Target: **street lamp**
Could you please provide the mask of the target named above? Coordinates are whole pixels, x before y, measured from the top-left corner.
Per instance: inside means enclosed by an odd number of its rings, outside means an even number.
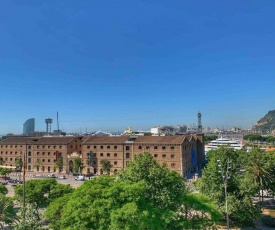
[[[220,160],[217,160],[219,169],[220,174],[221,173],[224,185],[225,195],[225,199],[226,213],[227,229],[228,230],[229,230],[229,219],[228,208],[227,189],[228,183],[228,179],[230,179],[229,172],[230,168],[231,170],[231,166],[232,160],[231,162],[229,158],[227,158],[226,163],[226,168],[224,169],[223,165],[222,165]]]
[[[28,141],[26,144],[26,148],[24,152],[23,153],[23,218],[25,221],[25,210],[26,202],[25,204],[26,196],[26,183],[25,185],[26,176],[25,178],[26,172],[26,158],[28,145]]]

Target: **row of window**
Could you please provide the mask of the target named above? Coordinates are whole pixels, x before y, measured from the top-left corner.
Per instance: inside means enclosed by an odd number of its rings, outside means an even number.
[[[10,158],[9,161],[14,161],[12,160],[17,161],[15,160],[19,158]],[[31,163],[32,162],[32,158],[28,158],[28,163]],[[47,159],[48,164],[49,163],[51,162],[51,159]],[[7,161],[8,161],[8,158],[6,158],[2,160]],[[47,161],[44,159],[42,159],[42,163],[43,162]],[[53,160],[54,163],[56,160]]]
[[[92,157],[97,157],[97,153],[92,153]],[[130,153],[126,153],[126,158],[130,158]],[[100,157],[104,157],[104,153],[100,153]],[[107,153],[106,156],[109,157],[112,155],[109,153]],[[89,158],[90,157],[90,153],[87,153],[87,157]],[[116,157],[117,157],[117,153],[114,153],[113,156]]]
[[[10,148],[14,147],[12,146],[14,145],[10,145]],[[13,146],[16,148],[17,148],[17,145]],[[2,149],[4,146],[2,145],[1,146]],[[8,145],[7,145],[5,146],[7,149]],[[22,147],[22,145],[19,146]]]
[[[37,149],[40,149],[40,147],[41,146],[37,145]],[[48,149],[52,148],[51,147],[51,145],[48,145]],[[60,144],[59,149],[62,149],[62,146]],[[54,149],[58,148],[56,147],[58,146],[53,146]],[[45,149],[45,146],[42,146],[43,149]]]
[[[176,167],[176,163],[172,163],[170,164],[171,168],[175,168]],[[113,165],[117,165],[118,163],[119,162],[115,161],[114,160]],[[97,162],[95,161],[93,161],[93,165],[96,166],[97,164]],[[126,162],[126,166],[128,163],[129,162]],[[112,163],[112,162],[111,161],[111,163]]]
[[[130,158],[130,153],[126,153],[126,157],[127,159]],[[170,158],[174,159],[172,158],[175,158],[175,154],[171,154],[170,157]],[[162,156],[161,154],[162,158],[166,158],[167,154],[162,154]],[[96,157],[97,155],[97,153],[93,153],[92,157]],[[104,157],[104,153],[100,153],[100,157]],[[106,156],[109,157],[112,155],[109,153],[107,153]],[[158,154],[154,154],[154,157],[157,158],[158,156]],[[117,153],[114,153],[114,157],[117,157]],[[90,154],[91,153],[87,153],[88,159],[90,155]]]
[[[166,146],[160,146],[162,150],[166,149]],[[154,148],[152,149],[157,150],[159,146],[153,146]],[[126,150],[130,150],[130,146],[126,146]],[[146,146],[146,150],[149,150],[150,148],[150,146]],[[101,144],[100,149],[104,149],[104,146],[102,145]],[[107,149],[111,149],[111,146],[106,146]],[[174,148],[174,146],[170,146],[170,149],[173,150]],[[95,146],[93,146],[94,149],[98,149],[97,148],[96,144]],[[141,149],[142,149],[143,146],[138,146],[140,150]],[[89,149],[92,147],[88,145],[87,148],[88,149]],[[113,146],[116,151],[117,147],[118,146]]]
[[[9,154],[11,154],[12,156],[13,152],[11,150]],[[4,152],[2,150],[1,152],[2,156]],[[5,154],[8,154],[8,151],[5,151]],[[13,153],[15,153],[16,156],[18,152],[17,151]]]
[[[166,148],[166,146],[160,146],[162,150],[165,150]],[[154,148],[152,149],[157,150],[159,146],[153,146]],[[146,150],[150,150],[150,146],[146,146]],[[170,146],[170,149],[173,150],[174,150],[174,146]],[[141,150],[143,146],[138,146],[140,150]]]
[[[87,149],[90,149],[92,147],[88,145],[87,147]],[[108,146],[106,147],[107,149],[111,149],[111,146]],[[100,146],[100,149],[104,149],[104,146]],[[97,149],[97,146],[95,145],[95,146],[93,146],[94,149]],[[117,146],[113,146],[115,150],[117,149]],[[126,148],[130,146],[126,146]],[[126,150],[127,150],[127,149]]]

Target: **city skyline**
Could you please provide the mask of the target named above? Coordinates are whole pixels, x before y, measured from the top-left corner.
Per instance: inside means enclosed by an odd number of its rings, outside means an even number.
[[[273,95],[275,65],[275,32],[273,28],[275,1],[236,1],[224,2],[211,0],[206,2],[137,0],[133,2],[118,1],[77,2],[69,0],[51,3],[43,1],[22,2],[18,1],[0,1],[0,76],[1,82],[0,89],[1,113],[0,134],[13,133],[17,134],[22,133],[24,120],[35,117],[37,131],[46,130],[45,118],[53,118],[52,129],[56,129],[56,111],[60,116],[60,128],[67,132],[106,130],[113,131],[122,131],[130,125],[134,129],[146,129],[158,125],[183,125],[197,124],[197,112],[202,112],[202,126],[207,127],[223,127],[228,128],[235,126],[248,129],[269,111],[274,109],[275,99]]]

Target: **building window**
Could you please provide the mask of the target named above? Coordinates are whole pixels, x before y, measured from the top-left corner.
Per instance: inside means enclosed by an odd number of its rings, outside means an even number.
[[[175,168],[176,164],[175,163],[171,163],[171,168]]]
[[[100,146],[100,149],[103,149],[103,146]]]
[[[154,157],[157,158],[158,156],[158,154],[154,154]]]
[[[138,146],[138,147],[141,151],[142,147],[142,146]]]
[[[54,149],[56,149],[56,146],[54,146]]]
[[[28,169],[28,171],[31,171],[31,166],[29,164]]]
[[[31,149],[31,146],[28,146],[28,149]]]
[[[93,161],[93,164],[96,165],[98,163],[95,161]]]
[[[28,152],[28,156],[31,156],[31,152]]]
[[[48,162],[50,162],[50,159],[48,159]]]
[[[10,158],[10,162],[11,161],[14,159]]]
[[[170,146],[170,149],[173,150],[174,150],[174,146]]]
[[[90,149],[90,146],[87,146],[87,149]]]
[[[45,171],[45,166],[42,166],[42,171]]]
[[[150,148],[150,146],[146,146],[146,150],[149,150]]]
[[[162,150],[165,150],[166,148],[166,146],[162,146]]]
[[[37,148],[38,149],[41,147],[38,145]]]
[[[114,161],[114,165],[117,165],[117,161]]]
[[[129,159],[130,157],[130,153],[126,153],[126,159]]]
[[[114,157],[117,157],[117,153],[114,153]]]
[[[115,175],[117,173],[117,169],[115,169],[114,172]]]
[[[48,166],[48,172],[50,172],[50,166]]]
[[[96,157],[97,154],[95,153],[93,153],[93,157]]]
[[[103,153],[100,153],[100,156],[103,157]]]
[[[117,146],[114,146],[114,149],[117,149]]]
[[[97,146],[94,146],[94,148],[95,150]]]
[[[175,155],[173,154],[171,154],[171,158],[175,158]]]
[[[166,154],[162,154],[162,158],[166,158]]]
[[[43,157],[45,154],[45,152],[42,152]]]
[[[42,159],[42,162],[45,162],[45,159]],[[44,171],[44,170],[43,169],[43,171]]]
[[[39,153],[41,152],[37,152],[37,155],[41,154]]]
[[[110,153],[107,153],[107,157],[110,157]]]
[[[48,152],[48,157],[50,154],[50,152]]]
[[[28,158],[28,163],[31,163],[31,158]]]
[[[129,146],[126,146],[126,151],[131,149],[130,148]]]
[[[110,149],[110,146],[107,146],[107,149]]]

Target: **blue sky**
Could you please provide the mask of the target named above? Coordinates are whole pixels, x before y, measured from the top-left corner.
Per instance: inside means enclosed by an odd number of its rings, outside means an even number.
[[[0,92],[1,114],[0,133],[22,133],[22,126],[26,119],[34,117],[36,121],[36,130],[46,130],[44,119],[50,117],[55,119],[51,129],[56,129],[56,111],[60,116],[61,126],[65,132],[104,130],[114,131],[123,130],[130,126],[134,129],[148,129],[156,125],[172,125],[197,123],[197,112],[201,111],[203,126],[228,128],[234,126],[248,128],[268,112],[274,109],[275,63],[275,14],[275,2],[250,0],[236,1],[135,0],[131,1],[112,0],[100,1],[73,1],[69,0],[57,1],[44,1],[0,0]]]

